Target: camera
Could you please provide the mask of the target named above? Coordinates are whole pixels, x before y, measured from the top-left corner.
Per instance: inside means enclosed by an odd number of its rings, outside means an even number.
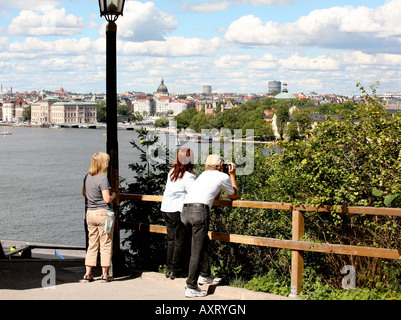
[[[222,172],[228,174],[229,174],[229,168],[230,164],[226,163],[223,163],[223,167]]]

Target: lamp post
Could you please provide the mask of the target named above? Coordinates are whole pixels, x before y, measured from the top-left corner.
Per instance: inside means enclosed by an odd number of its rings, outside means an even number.
[[[118,148],[117,125],[117,78],[116,55],[116,40],[117,26],[115,22],[121,14],[122,16],[125,0],[99,0],[100,16],[104,16],[108,24],[106,28],[106,102],[107,124],[107,137],[106,148],[110,158],[108,176],[111,188],[116,194],[113,205],[115,216],[115,222],[113,240],[113,254],[112,273],[118,273],[121,265],[120,256],[120,244],[119,219],[119,169]]]

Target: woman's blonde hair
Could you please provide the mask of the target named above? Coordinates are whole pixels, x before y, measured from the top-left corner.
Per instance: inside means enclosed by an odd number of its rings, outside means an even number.
[[[108,166],[109,165],[110,157],[107,153],[99,152],[94,154],[91,160],[91,165],[89,170],[89,174],[93,176],[98,174],[103,175],[107,174]]]

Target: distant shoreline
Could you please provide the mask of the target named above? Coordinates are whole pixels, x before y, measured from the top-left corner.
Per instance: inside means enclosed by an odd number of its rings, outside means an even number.
[[[74,124],[76,123],[70,125],[66,124],[62,125],[57,124],[53,125],[47,124],[46,125],[40,124],[13,123],[12,123],[0,123],[0,126],[15,127],[27,127],[47,129],[53,129],[57,128],[64,129],[89,129],[106,130],[107,128],[106,124],[102,123],[92,124]],[[154,127],[153,125],[137,124],[118,124],[118,130],[135,130],[144,127],[149,131],[157,131],[161,133],[170,134],[172,133],[169,128]],[[267,144],[274,144],[275,141],[241,140],[237,139],[227,139],[228,142],[239,143]],[[181,137],[182,133],[176,135]],[[210,141],[201,141],[205,143]]]

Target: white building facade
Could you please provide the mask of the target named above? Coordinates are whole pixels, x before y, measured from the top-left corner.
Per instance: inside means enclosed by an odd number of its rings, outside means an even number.
[[[8,102],[4,102],[2,108],[2,121],[10,122],[14,121],[15,115],[15,102],[13,101],[6,101]]]
[[[133,108],[133,113],[138,112],[142,115],[154,115],[156,110],[155,102],[152,96],[151,96],[141,95],[143,96],[139,96],[131,101]]]
[[[162,115],[166,115],[166,114],[169,109],[170,100],[169,96],[161,96],[157,98],[156,99],[156,114]]]
[[[74,123],[80,124],[97,123],[98,104],[93,102],[79,101],[63,101],[53,98],[47,98],[31,105],[31,121],[39,123],[51,123],[55,124]]]
[[[189,101],[187,100],[172,100],[168,105],[167,110],[172,110],[174,116],[179,114],[185,110],[191,107],[195,107],[195,105]]]

